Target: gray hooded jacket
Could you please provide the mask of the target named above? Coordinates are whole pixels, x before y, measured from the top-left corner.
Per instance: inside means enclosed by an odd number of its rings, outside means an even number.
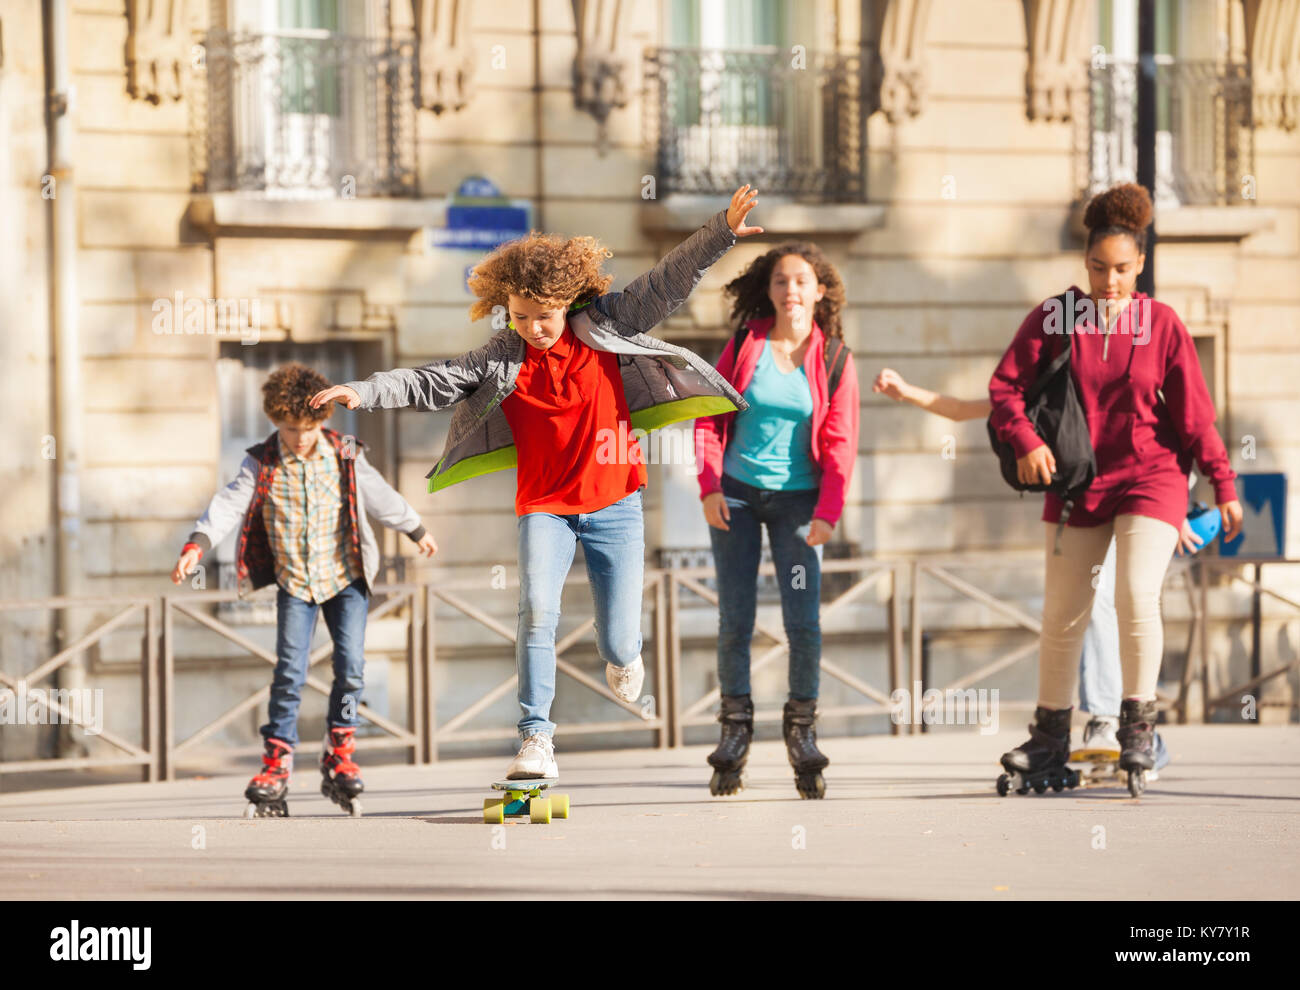
[[[648,271],[631,282],[624,291],[597,296],[590,305],[569,314],[569,324],[576,336],[592,348],[618,354],[632,429],[652,430],[678,421],[747,409],[747,403],[713,365],[690,350],[649,335],[648,331],[668,317],[682,304],[710,267],[736,242],[722,210]],[[458,357],[434,361],[418,368],[377,372],[364,380],[346,383],[359,395],[361,409],[408,407],[436,410],[456,405],[442,457],[427,476],[429,493],[475,476],[516,466],[515,440],[500,403],[513,391],[529,345],[509,327],[494,334],[484,346]]]

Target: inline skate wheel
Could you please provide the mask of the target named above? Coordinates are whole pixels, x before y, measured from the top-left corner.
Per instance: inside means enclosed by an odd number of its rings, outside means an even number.
[[[796,775],[796,788],[802,799],[820,799],[824,798],[826,787],[824,778],[820,772]]]
[[[1137,798],[1145,791],[1146,779],[1145,771],[1141,770],[1136,770],[1128,772],[1128,789],[1132,797]]]
[[[1033,783],[1033,788],[1036,794],[1043,794],[1047,788],[1047,782],[1040,780]]]
[[[997,778],[996,785],[997,792],[999,796],[1004,797],[1008,795],[1010,788],[1010,779],[1008,775],[1004,773]]]
[[[715,770],[710,781],[710,792],[715,796],[722,796],[734,794],[743,789],[744,785],[744,779],[740,771],[727,771]]]
[[[245,809],[243,817],[250,820],[256,818],[258,809],[256,803],[250,802]]]

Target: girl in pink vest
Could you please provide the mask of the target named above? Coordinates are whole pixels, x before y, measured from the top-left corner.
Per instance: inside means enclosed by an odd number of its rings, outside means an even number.
[[[712,543],[719,597],[718,673],[721,696],[721,742],[708,761],[714,768],[711,793],[728,795],[740,789],[753,728],[750,676],[750,642],[754,629],[762,526],[766,526],[781,596],[784,625],[789,644],[789,695],[783,711],[783,733],[801,797],[821,798],[826,788],[821,772],[830,762],[817,748],[814,730],[821,655],[819,608],[822,551],[841,515],[858,448],[859,391],[854,361],[843,342],[840,315],[846,296],[838,273],[814,244],[789,242],[771,249],[725,287],[733,300],[731,320],[740,330],[722,353],[716,368],[750,404],[744,411],[697,419],[695,434],[701,496]]]

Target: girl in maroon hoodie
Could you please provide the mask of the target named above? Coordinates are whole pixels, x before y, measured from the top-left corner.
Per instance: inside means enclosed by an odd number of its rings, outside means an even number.
[[[1115,602],[1119,626],[1123,689],[1120,717],[1121,768],[1130,772],[1130,787],[1140,789],[1153,762],[1152,739],[1156,714],[1155,691],[1163,650],[1159,594],[1185,512],[1189,470],[1194,462],[1213,485],[1227,541],[1237,536],[1242,517],[1228,456],[1215,426],[1215,415],[1191,337],[1173,309],[1133,290],[1144,263],[1145,233],[1152,216],[1151,200],[1143,187],[1124,183],[1094,197],[1086,209],[1088,293],[1072,285],[1061,308],[1059,299],[1048,300],[1027,316],[990,380],[991,420],[1000,437],[1015,447],[1020,481],[1049,483],[1056,468],[1053,453],[1026,418],[1024,394],[1060,346],[1071,346],[1070,370],[1087,417],[1098,473],[1090,486],[1077,500],[1054,551],[1054,537],[1064,504],[1052,492],[1045,495],[1046,576],[1040,649],[1040,691],[1030,739],[1001,758],[1010,776],[999,780],[999,789],[1055,786],[1063,780],[1081,644],[1091,610],[1096,574],[1114,534],[1117,556]]]
[[[817,748],[814,730],[821,655],[819,612],[821,550],[840,518],[857,451],[859,395],[855,365],[842,339],[840,316],[845,291],[838,274],[814,244],[786,243],[767,252],[724,288],[733,299],[732,324],[748,329],[727,343],[716,368],[750,404],[744,412],[697,419],[695,434],[701,496],[715,560],[719,601],[718,673],[721,696],[721,743],[708,760],[715,770],[710,791],[725,795],[740,789],[752,731],[753,706],[750,695],[750,641],[754,631],[762,527],[766,525],[776,571],[789,650],[789,695],[783,712],[783,733],[801,797],[822,798],[825,788],[821,772],[830,762]],[[826,354],[841,371],[833,391],[827,371]]]

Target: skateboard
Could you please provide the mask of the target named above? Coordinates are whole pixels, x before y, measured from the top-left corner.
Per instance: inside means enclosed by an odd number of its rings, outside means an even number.
[[[1086,785],[1113,784],[1123,784],[1127,776],[1119,768],[1119,751],[1112,749],[1085,748],[1073,750],[1069,756],[1069,763],[1074,764],[1087,764],[1080,771],[1082,782]]]
[[[501,824],[508,815],[514,817],[527,815],[532,823],[550,824],[552,818],[565,819],[569,817],[570,800],[567,794],[553,793],[545,798],[541,794],[557,782],[557,778],[545,779],[526,779],[497,781],[490,784],[493,790],[504,792],[504,797],[485,798],[483,804],[484,823]]]

